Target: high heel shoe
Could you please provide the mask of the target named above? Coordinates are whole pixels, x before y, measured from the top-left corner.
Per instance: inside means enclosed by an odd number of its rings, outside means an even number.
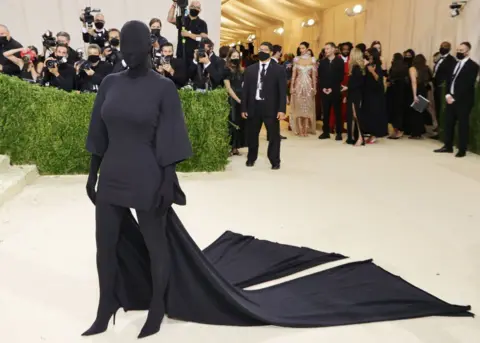
[[[141,330],[140,334],[138,335],[138,339],[144,338],[155,334],[159,332],[164,316],[164,311],[160,311],[155,309],[156,310],[151,310],[149,311],[147,319],[144,325]]]
[[[90,336],[102,333],[106,331],[111,318],[113,317],[113,325],[115,325],[116,314],[118,310],[121,307],[117,307],[114,311],[106,312],[106,314],[105,315],[99,314],[90,328],[81,335],[84,336]]]

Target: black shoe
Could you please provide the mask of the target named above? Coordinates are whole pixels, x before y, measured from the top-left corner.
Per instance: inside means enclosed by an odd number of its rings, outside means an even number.
[[[460,158],[462,158],[466,156],[466,152],[464,151],[458,151],[456,155],[455,156],[455,157]]]
[[[343,141],[343,139],[342,135],[336,135],[336,136],[335,140],[338,141]]]
[[[113,317],[113,325],[115,325],[115,321],[116,313],[117,312],[119,308],[118,308],[113,311],[107,312],[103,314],[98,314],[96,319],[95,321],[89,329],[82,334],[82,336],[90,336],[102,333],[106,331],[111,318]]]
[[[280,168],[280,164],[275,164],[277,165],[272,165],[272,170],[279,170]]]
[[[246,164],[247,167],[253,167],[255,163],[256,162],[247,161]]]
[[[326,139],[330,139],[330,134],[322,133],[318,138],[322,140]]]
[[[453,149],[452,148],[442,147],[442,148],[434,150],[435,153],[453,153]]]
[[[347,139],[345,142],[345,144],[352,145],[356,144],[355,143],[355,140],[351,139]]]
[[[280,138],[283,140],[287,139],[287,137],[280,135]]]

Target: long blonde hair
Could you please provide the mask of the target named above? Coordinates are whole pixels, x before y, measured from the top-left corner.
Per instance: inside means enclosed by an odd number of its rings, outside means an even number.
[[[363,52],[359,49],[357,48],[353,48],[350,54],[349,71],[349,75],[351,75],[354,67],[357,66],[361,69],[363,75],[365,75],[365,69],[364,56]]]

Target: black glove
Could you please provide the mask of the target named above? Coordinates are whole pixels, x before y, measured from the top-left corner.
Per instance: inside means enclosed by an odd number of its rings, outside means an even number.
[[[96,186],[98,178],[98,170],[99,170],[102,159],[100,156],[94,155],[92,154],[91,158],[90,169],[88,178],[86,186],[86,191],[89,198],[95,206],[96,200]]]
[[[162,170],[164,175],[162,183],[160,187],[160,192],[161,200],[159,205],[161,213],[165,213],[169,209],[173,203],[174,199],[175,186],[174,182],[175,178],[174,179],[175,173],[175,165],[169,165]]]

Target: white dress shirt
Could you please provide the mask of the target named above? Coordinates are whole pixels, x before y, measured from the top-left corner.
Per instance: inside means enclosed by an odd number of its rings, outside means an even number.
[[[460,61],[459,60],[454,70],[453,76],[454,74],[454,78],[452,81],[451,87],[450,89],[450,93],[452,96],[454,95],[455,83],[458,76],[465,64],[469,59],[469,57],[467,57]]]
[[[261,78],[261,74],[263,69],[263,65],[265,65],[265,77],[268,70],[268,67],[271,61],[271,60],[266,61],[268,62],[259,62],[259,69],[257,83],[256,97],[254,98],[257,100],[265,100],[260,97],[260,91],[261,87],[263,87],[260,82]]]

